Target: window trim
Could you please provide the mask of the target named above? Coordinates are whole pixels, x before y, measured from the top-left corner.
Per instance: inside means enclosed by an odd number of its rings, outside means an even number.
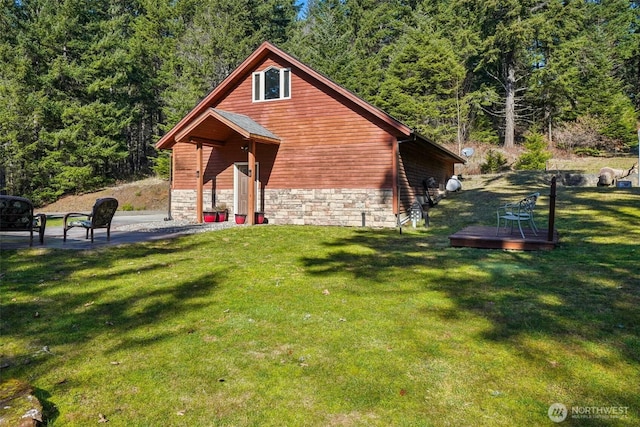
[[[291,68],[279,68],[275,66],[270,66],[264,70],[252,73],[252,102],[266,102],[291,99]],[[265,73],[274,69],[279,71],[279,97],[269,99],[265,99]]]

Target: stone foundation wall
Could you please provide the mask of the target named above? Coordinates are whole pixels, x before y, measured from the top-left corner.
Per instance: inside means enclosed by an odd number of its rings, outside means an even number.
[[[185,220],[196,221],[196,204],[197,194],[195,190],[172,190],[171,195],[171,213],[173,218],[177,220]],[[219,205],[224,204],[229,211],[230,215],[234,213],[233,198],[233,190],[217,191],[216,204]],[[212,210],[213,206],[212,200],[213,196],[211,191],[205,191],[203,194],[203,201],[204,211]]]
[[[281,189],[283,190],[265,190],[265,214],[271,223],[280,224],[315,225],[363,226],[376,227],[394,227],[397,219],[393,213],[391,190],[356,189]]]
[[[324,225],[383,227],[396,227],[396,217],[393,213],[392,198],[392,190],[360,189],[286,189],[272,190],[266,189],[264,193],[265,216],[271,224]],[[178,220],[190,220],[195,221],[195,210],[196,190],[172,190],[172,216]],[[224,203],[232,216],[233,212],[233,190],[218,191],[216,199],[218,204]],[[212,195],[205,192],[204,197],[204,206],[211,206]]]

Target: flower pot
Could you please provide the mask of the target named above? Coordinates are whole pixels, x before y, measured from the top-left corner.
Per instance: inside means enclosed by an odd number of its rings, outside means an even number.
[[[204,222],[210,223],[211,222],[216,222],[217,220],[217,213],[215,212],[203,212],[203,216]]]
[[[263,224],[265,219],[264,214],[263,212],[256,212],[255,215],[255,224]]]
[[[223,222],[227,221],[228,212],[226,210],[224,211],[217,211],[217,217],[218,217],[217,221],[219,222]]]
[[[235,220],[236,224],[244,224],[246,220],[246,214],[235,214]]]

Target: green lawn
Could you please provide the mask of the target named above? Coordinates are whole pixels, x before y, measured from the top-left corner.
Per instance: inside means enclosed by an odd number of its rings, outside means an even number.
[[[568,419],[559,425],[637,425],[640,421],[640,267],[640,193],[637,189],[559,188],[556,225],[562,239],[559,248],[544,253],[449,248],[447,236],[467,225],[495,225],[495,206],[532,191],[541,191],[539,225],[545,228],[549,190],[544,175],[521,173],[463,181],[463,192],[449,196],[431,211],[431,228],[393,230],[329,227],[264,226],[234,228],[172,240],[85,252],[34,249],[2,252],[1,269],[0,354],[2,379],[17,378],[31,383],[45,402],[49,426],[84,426],[97,424],[102,413],[110,426],[401,426],[555,425],[546,414],[551,403],[563,403],[568,408],[628,408],[624,418]]]

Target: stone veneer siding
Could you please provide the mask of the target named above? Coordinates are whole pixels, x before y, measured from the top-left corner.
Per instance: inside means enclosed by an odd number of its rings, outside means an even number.
[[[392,190],[368,189],[283,189],[273,190],[265,189],[264,194],[265,216],[271,224],[317,225],[362,226],[364,217],[364,225],[370,227],[395,227],[397,219],[393,213],[392,200]],[[172,207],[172,216],[178,220],[190,220],[195,221],[195,210],[196,190],[173,190],[171,203]],[[217,204],[224,203],[229,210],[231,220],[233,220],[233,190],[218,191],[217,198]],[[212,193],[207,191],[203,194],[204,206],[212,206]]]

